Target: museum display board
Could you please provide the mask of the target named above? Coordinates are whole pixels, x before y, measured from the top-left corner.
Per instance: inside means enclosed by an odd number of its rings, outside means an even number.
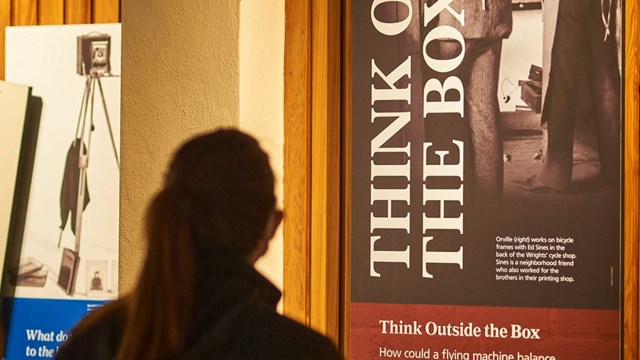
[[[119,24],[17,27],[7,28],[6,76],[8,81],[31,85],[33,94],[42,100],[38,129],[31,140],[35,140],[35,149],[29,168],[27,188],[18,201],[24,209],[21,230],[9,240],[10,255],[7,259],[2,281],[6,359],[51,358],[59,344],[66,339],[72,326],[90,311],[118,295],[119,183],[120,109],[120,48],[121,28]]]
[[[544,10],[529,4],[522,10],[510,1],[442,0],[431,1],[375,0],[351,2],[351,136],[350,259],[351,279],[349,336],[351,359],[611,359],[621,359],[622,197],[623,100],[622,15],[618,1],[546,1]],[[518,47],[538,49],[533,56],[520,57]]]
[[[0,125],[2,129],[0,133],[0,166],[3,170],[3,175],[0,179],[0,268],[3,268],[7,241],[10,231],[10,221],[14,200],[14,196],[17,183],[20,157],[27,118],[31,87],[24,85],[0,81]]]

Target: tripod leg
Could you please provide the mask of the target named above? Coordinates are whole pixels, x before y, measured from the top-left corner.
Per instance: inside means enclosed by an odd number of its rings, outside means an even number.
[[[80,244],[82,236],[82,221],[83,215],[85,194],[86,178],[86,160],[81,160],[84,164],[80,164],[80,168],[78,197],[76,218],[75,233],[75,252],[79,255],[80,248]],[[82,147],[80,150],[80,155],[81,159],[86,159],[86,156],[82,154]]]
[[[92,140],[92,136],[94,129],[94,110],[95,96],[96,78],[92,77],[91,86],[91,98],[89,103],[90,105],[90,109],[89,128],[87,136],[87,151],[86,156],[87,162],[86,167],[90,166],[88,163],[90,156],[90,152]]]
[[[93,95],[92,87],[93,83],[93,79],[90,77],[88,77],[87,82],[85,93],[86,93],[85,103],[83,111],[82,120],[82,125],[80,129],[80,120],[78,124],[79,130],[79,136],[77,132],[76,138],[84,140],[84,137],[86,125],[87,114],[90,102],[90,99]]]
[[[56,247],[60,248],[61,244],[62,236],[63,232],[63,228],[60,228],[58,243],[58,246]]]
[[[90,86],[91,78],[87,77],[87,79],[85,83],[85,89],[84,89],[82,101],[80,111],[78,118],[75,135],[76,138],[80,137],[79,136],[80,124],[81,124],[83,112],[86,106],[88,98],[88,96],[90,92]]]
[[[114,154],[118,168],[119,168],[119,159],[116,145],[110,120],[107,108],[104,94],[103,89],[101,83],[100,77],[97,77],[98,86],[100,91],[101,98],[105,114],[105,116],[108,128],[112,146]]]
[[[86,99],[86,103],[83,116],[82,123],[78,153],[78,169],[79,173],[78,186],[78,193],[76,207],[75,239],[75,250],[77,254],[79,254],[80,244],[82,233],[82,220],[84,207],[86,180],[86,171],[88,164],[88,155],[89,149],[87,146],[87,153],[84,152],[84,145],[86,130],[86,124],[89,106],[89,100],[93,98],[93,88],[95,85],[95,80],[90,76],[87,83],[87,88],[89,92]]]

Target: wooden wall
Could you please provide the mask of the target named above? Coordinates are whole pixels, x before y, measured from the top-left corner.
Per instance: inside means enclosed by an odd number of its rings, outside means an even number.
[[[74,24],[101,23],[120,23],[120,0],[0,0],[0,80],[5,80],[5,27],[12,26],[49,25]]]

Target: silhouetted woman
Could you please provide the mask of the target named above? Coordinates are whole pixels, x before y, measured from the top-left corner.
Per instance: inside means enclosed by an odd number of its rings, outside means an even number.
[[[170,166],[164,186],[150,204],[146,218],[147,255],[137,286],[130,294],[95,311],[77,326],[68,342],[60,346],[57,359],[338,359],[339,355],[332,344],[322,336],[278,314],[275,309],[281,293],[252,267],[255,261],[265,253],[269,242],[282,219],[282,213],[276,207],[274,192],[274,178],[267,156],[252,137],[235,130],[220,130],[191,139],[177,151]]]

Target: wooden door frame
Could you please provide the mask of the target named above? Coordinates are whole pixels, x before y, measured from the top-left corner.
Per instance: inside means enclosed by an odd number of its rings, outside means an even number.
[[[285,32],[284,169],[284,199],[285,218],[283,234],[284,238],[284,310],[285,314],[327,335],[338,343],[340,320],[340,229],[341,223],[340,208],[340,138],[340,113],[341,109],[340,88],[340,44],[341,4],[339,0],[285,0]]]
[[[625,1],[625,55],[624,59],[625,69],[625,77],[624,92],[625,96],[624,153],[624,222],[623,237],[624,241],[623,308],[623,348],[624,359],[638,359],[639,353],[640,332],[639,313],[639,283],[640,279],[639,256],[639,204],[640,200],[639,185],[639,159],[640,153],[639,130],[640,114],[639,110],[640,74],[640,45],[638,41],[640,37],[640,4],[636,1]]]
[[[284,313],[326,334],[338,344],[348,357],[349,279],[349,227],[350,131],[350,15],[350,0],[285,0],[285,89],[284,204],[286,215],[284,226]],[[638,261],[640,255],[638,226],[639,220],[639,123],[640,49],[636,39],[640,38],[640,4],[636,1],[627,1],[625,12],[625,58],[626,80],[625,84],[624,211],[624,272],[622,280],[624,284],[622,322],[624,359],[638,359],[639,333],[639,289],[640,269]]]

